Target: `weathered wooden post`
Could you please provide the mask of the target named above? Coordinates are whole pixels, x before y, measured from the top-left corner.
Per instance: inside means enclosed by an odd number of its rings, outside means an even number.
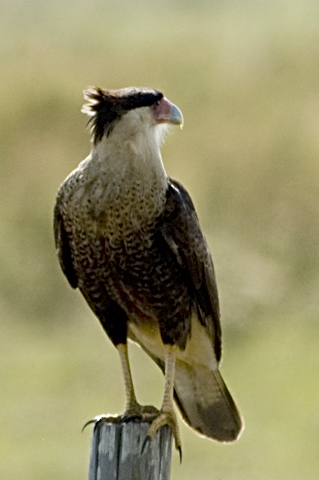
[[[90,457],[89,480],[169,480],[170,476],[172,444],[172,433],[169,426],[162,427],[157,433],[155,438],[145,443],[146,435],[150,425],[149,421],[137,419],[132,419],[128,421],[123,421],[122,417],[101,417],[96,423],[93,430]]]

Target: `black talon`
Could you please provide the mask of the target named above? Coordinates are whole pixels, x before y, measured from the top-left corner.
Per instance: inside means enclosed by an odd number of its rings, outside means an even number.
[[[123,414],[122,417],[122,421],[126,423],[127,422],[131,420],[137,419],[139,420],[143,418],[142,414],[138,413],[134,413],[136,414],[129,414],[127,415]]]
[[[181,446],[178,446],[177,448],[179,452],[180,461],[180,465],[182,462],[182,450]]]
[[[93,423],[96,425],[96,424],[98,420],[97,419],[93,419],[91,420],[87,422],[86,422],[81,431],[82,434],[84,430],[84,429],[89,425]]]
[[[97,425],[101,422],[103,418],[107,418],[104,415],[98,416],[93,419],[86,422],[81,431],[82,434],[84,430],[88,425],[93,424],[94,424],[94,429],[95,429]]]
[[[142,446],[141,454],[143,454],[145,450],[145,448],[147,444],[150,440],[150,438],[147,434],[146,436]]]

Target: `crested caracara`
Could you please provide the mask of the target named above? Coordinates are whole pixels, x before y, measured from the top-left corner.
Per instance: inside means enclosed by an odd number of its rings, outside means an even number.
[[[125,417],[152,415],[152,421],[148,433],[150,439],[163,424],[172,425],[176,446],[180,449],[181,442],[173,402],[173,397],[184,421],[200,435],[223,442],[235,441],[243,428],[242,420],[218,369],[221,356],[221,333],[218,296],[212,259],[202,232],[190,197],[182,185],[168,176],[163,165],[160,149],[160,144],[168,124],[182,125],[183,119],[181,111],[157,90],[133,87],[117,90],[106,90],[91,88],[85,91],[86,104],[82,110],[89,115],[92,137],[92,151],[66,179],[59,188],[54,212],[55,242],[61,267],[71,286],[79,289],[118,351],[123,372],[126,396]],[[155,362],[166,376],[162,406],[160,410],[143,407],[137,402],[132,381],[127,349],[127,340],[135,341]]]

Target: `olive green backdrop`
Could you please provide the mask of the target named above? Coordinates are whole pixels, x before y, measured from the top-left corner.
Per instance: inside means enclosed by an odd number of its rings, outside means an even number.
[[[52,213],[56,192],[63,179],[89,153],[89,136],[85,129],[86,119],[80,112],[83,89],[89,85],[116,88],[132,85],[156,87],[182,110],[185,121],[184,130],[172,129],[162,152],[168,173],[183,182],[192,196],[214,257],[221,300],[224,341],[222,372],[244,416],[247,427],[239,441],[230,446],[201,439],[183,425],[181,429],[184,461],[180,467],[175,452],[171,479],[262,480],[314,480],[318,478],[319,398],[318,298],[319,276],[319,4],[317,0],[110,1],[104,0],[0,0],[0,427],[0,476],[6,480],[87,479],[91,429],[80,434],[82,425],[97,414],[122,412],[124,405],[123,386],[117,354],[77,291],[73,292],[59,269],[53,244]],[[160,372],[136,347],[132,347],[133,371],[139,400],[160,406],[163,384]]]

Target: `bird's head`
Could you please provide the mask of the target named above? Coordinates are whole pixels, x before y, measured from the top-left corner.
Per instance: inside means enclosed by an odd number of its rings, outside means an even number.
[[[90,116],[89,125],[91,126],[92,140],[95,145],[101,141],[103,137],[108,137],[117,131],[119,123],[121,126],[121,137],[124,132],[127,138],[144,129],[150,130],[154,127],[170,124],[183,126],[183,117],[181,111],[166,98],[159,91],[146,88],[140,88],[132,87],[116,90],[102,90],[101,88],[91,87],[84,91],[84,97],[88,102],[83,106],[82,111]]]

